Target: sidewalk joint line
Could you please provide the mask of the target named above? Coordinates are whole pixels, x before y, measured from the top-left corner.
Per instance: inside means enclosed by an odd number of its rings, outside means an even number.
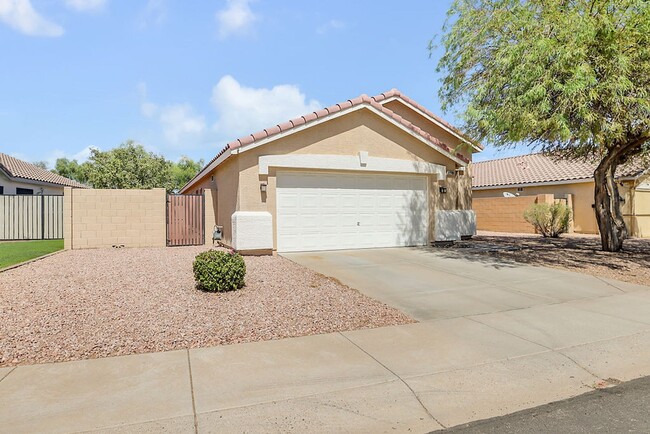
[[[557,353],[563,356],[568,359],[572,362],[577,366],[583,370],[597,379],[601,380],[605,380],[590,370],[583,366],[574,359],[566,354],[562,352],[558,351],[554,351]]]
[[[188,365],[189,376],[191,392],[192,404],[193,415],[194,423],[194,428],[195,434],[198,434],[198,419],[196,410],[195,397],[193,386],[193,381],[191,363],[190,357],[189,348],[186,350]]]
[[[626,291],[611,283],[606,281],[602,278],[594,275],[593,277],[610,286],[618,290],[625,295]]]
[[[11,374],[17,367],[18,366],[13,366],[12,369],[3,376],[0,378],[0,382],[1,382]]]
[[[531,340],[517,335],[508,331],[497,328],[488,324],[483,323],[477,320],[471,318],[467,318],[478,323],[484,325],[493,329],[510,335],[526,341],[533,344],[541,346],[548,349],[552,352],[560,355],[568,359],[572,362],[578,367],[586,372],[590,375],[600,380],[604,380],[580,364],[575,360],[567,355],[557,350],[540,343]]]
[[[339,331],[338,333],[361,351],[367,355],[389,372],[402,382],[409,390],[430,418],[440,425],[443,429],[447,427],[432,414],[409,384],[401,377],[377,359],[372,355],[357,344],[348,337]]]
[[[498,328],[489,324],[484,323],[476,319],[469,317],[465,318],[469,320],[488,327],[492,329],[509,335],[525,341],[542,347],[554,352],[555,350],[551,347],[545,345],[515,334],[509,331]]]

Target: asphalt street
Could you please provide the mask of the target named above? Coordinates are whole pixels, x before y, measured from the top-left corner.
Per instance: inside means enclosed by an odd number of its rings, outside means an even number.
[[[470,433],[623,433],[650,433],[650,377],[644,377],[612,387],[593,391],[573,398],[544,405],[512,414],[471,423],[435,432],[471,434]]]

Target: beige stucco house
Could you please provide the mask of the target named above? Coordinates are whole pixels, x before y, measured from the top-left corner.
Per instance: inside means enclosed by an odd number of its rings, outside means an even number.
[[[288,121],[231,142],[220,152],[181,190],[182,194],[209,193],[214,209],[205,216],[214,215],[214,224],[223,227],[223,243],[241,251],[301,251],[421,245],[437,240],[455,239],[475,233],[475,223],[471,209],[471,180],[467,168],[473,153],[483,148],[425,108],[395,89],[373,97],[364,95]]]
[[[566,200],[573,212],[573,230],[578,233],[595,234],[599,233],[594,210],[594,187],[593,174],[596,167],[595,162],[559,160],[540,153],[479,162],[472,164],[473,184],[473,196],[478,217],[478,228],[484,230],[495,230],[502,231],[504,227],[510,227],[519,232],[522,225],[529,226],[523,220],[523,213],[518,211],[519,222],[510,220],[504,225],[496,218],[481,218],[484,209],[493,216],[501,213],[503,219],[509,218],[507,210],[509,201],[503,196],[533,197],[539,195],[551,195],[557,200]],[[622,210],[630,236],[639,237],[650,237],[650,170],[641,161],[619,167],[616,174],[619,186],[619,191],[623,199]]]
[[[63,195],[64,187],[87,188],[86,186],[76,181],[66,178],[6,154],[0,152],[0,195]]]

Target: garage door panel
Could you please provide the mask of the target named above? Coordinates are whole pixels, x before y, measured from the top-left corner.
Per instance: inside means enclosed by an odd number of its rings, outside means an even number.
[[[277,181],[277,234],[279,251],[299,251],[375,247],[390,247],[404,245],[427,244],[428,209],[425,178],[421,176],[374,175],[362,174],[284,173],[279,173]]]

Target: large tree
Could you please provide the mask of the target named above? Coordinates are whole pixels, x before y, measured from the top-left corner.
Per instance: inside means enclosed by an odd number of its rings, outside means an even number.
[[[463,107],[464,128],[476,138],[498,146],[529,145],[563,158],[595,160],[598,164],[594,173],[596,214],[604,251],[621,250],[626,233],[615,175],[617,167],[648,155],[650,135],[650,0],[454,0],[441,38],[446,51],[438,65],[438,71],[443,73],[443,83],[439,93],[445,110],[453,106]]]
[[[92,148],[89,160],[81,164],[76,161],[63,158],[57,159],[53,172],[96,188],[118,188],[122,189],[137,188],[164,188],[171,192],[176,192],[198,173],[203,165],[203,160],[195,161],[188,157],[184,156],[176,163],[167,160],[161,155],[146,151],[143,146],[129,140],[118,147],[107,151]]]
[[[177,191],[187,184],[204,166],[204,160],[202,159],[195,161],[186,156],[182,156],[177,163],[174,163],[172,169],[172,175],[174,186],[174,190]]]
[[[51,171],[67,178],[75,180],[82,183],[88,183],[88,179],[89,163],[85,162],[80,165],[76,159],[70,160],[66,158],[60,158],[56,160],[55,168]]]
[[[174,188],[172,176],[172,164],[161,155],[157,155],[151,152],[147,152],[142,145],[129,140],[118,147],[107,151],[102,151],[92,148],[88,163],[88,182],[95,188],[131,189],[136,188],[165,188],[170,191]]]

